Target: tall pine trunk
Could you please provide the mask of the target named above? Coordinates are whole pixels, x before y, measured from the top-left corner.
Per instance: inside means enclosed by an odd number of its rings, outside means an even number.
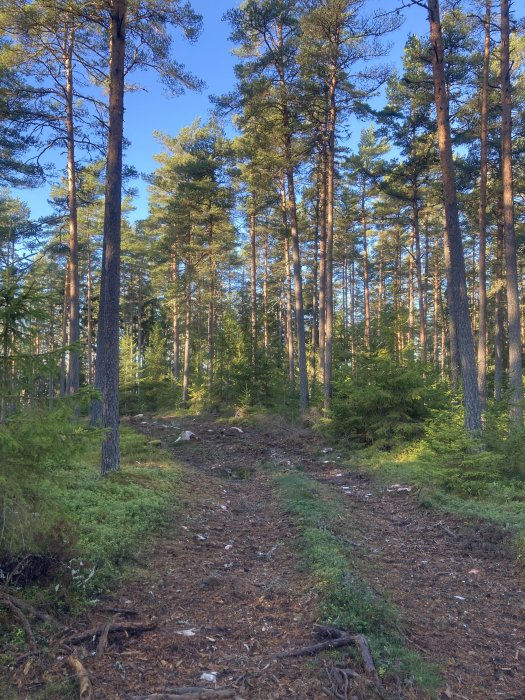
[[[473,336],[468,301],[464,258],[458,210],[455,175],[450,128],[449,103],[445,79],[444,50],[438,0],[428,0],[431,46],[432,44],[432,67],[438,130],[438,138],[443,185],[443,199],[446,225],[445,230],[446,243],[450,252],[449,299],[450,307],[449,312],[454,318],[457,337],[457,343],[463,388],[465,415],[465,426],[468,433],[479,433],[482,428]]]
[[[496,242],[496,283],[495,306],[494,345],[494,397],[496,401],[501,401],[503,389],[504,363],[505,310],[504,297],[504,289],[505,285],[504,278],[504,243],[503,220],[503,205],[500,197],[498,205]]]
[[[179,288],[178,290],[179,278],[178,261],[174,252],[171,261],[171,280],[173,285],[172,318],[172,332],[173,378],[178,381],[180,373],[180,341],[179,318]]]
[[[121,232],[122,164],[124,101],[125,30],[127,7],[127,0],[113,0],[110,4],[110,71],[109,94],[109,124],[106,177],[103,249],[98,326],[97,333],[96,386],[102,394],[101,409],[95,409],[95,421],[101,415],[105,433],[102,448],[101,474],[117,470],[120,466],[119,415],[118,377],[119,373],[119,308],[120,286]]]
[[[256,372],[258,351],[257,353],[257,263],[256,248],[256,215],[253,209],[249,215],[250,251],[250,297],[251,319],[251,356],[252,372],[255,377]]]
[[[76,182],[75,149],[74,119],[73,108],[74,93],[73,86],[73,65],[74,27],[69,27],[65,32],[64,61],[66,76],[65,97],[66,107],[67,161],[69,223],[69,344],[77,346],[69,352],[69,360],[67,378],[67,394],[73,394],[80,388],[80,360],[78,344],[80,339],[80,304],[79,281],[78,236],[78,228]]]
[[[521,424],[523,420],[523,404],[521,326],[515,229],[514,222],[512,157],[511,70],[509,52],[510,31],[509,12],[509,0],[501,0],[501,36],[500,59],[501,99],[502,104],[501,137],[504,239],[505,247],[508,335],[509,357],[509,387],[510,393],[509,416],[512,423]]]
[[[288,222],[286,202],[286,187],[284,178],[281,183],[281,210],[283,229],[285,234],[283,239],[284,259],[284,277],[286,308],[285,333],[288,364],[288,376],[291,391],[295,391],[295,365],[292,314],[292,277],[290,263],[289,247]]]
[[[331,75],[329,89],[329,103],[327,141],[326,229],[325,308],[325,363],[323,376],[324,392],[324,410],[328,411],[332,394],[333,345],[334,305],[333,278],[333,252],[334,230],[334,191],[335,169],[335,133],[337,113],[336,103],[337,68],[334,64],[331,69]]]
[[[305,330],[301,263],[295,189],[293,166],[288,166],[287,171],[288,199],[289,203],[290,225],[295,296],[295,314],[297,337],[299,374],[300,408],[302,413],[307,411],[309,403]],[[291,161],[291,145],[288,141],[287,155]]]
[[[193,273],[190,249],[192,236],[191,229],[188,233],[187,240],[188,257],[186,261],[186,267],[185,271],[186,279],[185,291],[186,299],[185,324],[184,343],[183,366],[182,401],[183,407],[187,407],[189,400],[190,361],[191,339],[192,303],[192,281]]]

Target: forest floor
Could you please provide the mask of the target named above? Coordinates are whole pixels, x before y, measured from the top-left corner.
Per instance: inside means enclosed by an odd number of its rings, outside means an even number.
[[[403,485],[382,486],[363,472],[352,470],[309,429],[289,426],[276,419],[255,421],[239,430],[205,417],[148,418],[142,416],[128,419],[129,424],[169,451],[184,465],[183,500],[137,568],[135,575],[76,624],[78,630],[108,623],[108,609],[124,611],[109,620],[135,619],[156,624],[154,629],[138,634],[112,634],[104,651],[96,656],[97,641],[86,641],[79,655],[92,680],[95,700],[128,700],[181,687],[226,688],[245,700],[265,699],[343,697],[362,699],[379,697],[373,685],[350,685],[348,695],[330,693],[329,664],[340,662],[344,656],[331,652],[305,657],[276,658],[277,653],[312,644],[319,608],[318,593],[300,563],[298,522],[285,512],[275,486],[275,469],[300,470],[316,481],[325,483],[344,504],[343,522],[371,589],[396,605],[407,646],[438,667],[443,682],[438,698],[523,700],[525,696],[525,617],[523,604],[524,568],[513,560],[504,533],[490,525],[464,520],[420,507],[415,490]],[[386,686],[383,697],[419,699],[430,697],[413,686]],[[174,442],[182,430],[191,430],[199,440]],[[358,658],[352,658],[353,668],[362,675]]]

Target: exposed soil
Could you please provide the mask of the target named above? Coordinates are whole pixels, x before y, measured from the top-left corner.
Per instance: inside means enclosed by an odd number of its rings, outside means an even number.
[[[85,643],[80,656],[91,677],[97,700],[120,700],[181,686],[232,687],[243,700],[332,697],[323,689],[328,685],[322,658],[274,658],[279,651],[312,644],[318,599],[300,569],[294,541],[297,535],[292,522],[279,508],[266,463],[305,468],[310,475],[344,494],[350,524],[348,537],[353,541],[370,585],[396,603],[405,626],[407,643],[441,668],[445,684],[441,698],[525,700],[525,618],[523,604],[524,570],[510,557],[503,532],[420,508],[414,491],[376,486],[367,475],[342,469],[334,453],[323,453],[319,439],[308,429],[290,428],[273,420],[239,431],[205,419],[156,420],[139,417],[130,421],[136,428],[161,441],[184,466],[184,501],[160,535],[153,550],[145,553],[138,574],[110,598],[105,598],[85,623],[86,628],[108,620],[108,608],[136,611],[138,620],[156,622],[156,628],[138,635],[112,635],[104,654],[95,658],[96,643]],[[193,431],[200,440],[172,444],[183,428]],[[424,698],[416,689],[406,689],[393,697]],[[377,698],[373,690],[352,692],[348,698]],[[216,674],[216,682],[203,680],[202,673]]]

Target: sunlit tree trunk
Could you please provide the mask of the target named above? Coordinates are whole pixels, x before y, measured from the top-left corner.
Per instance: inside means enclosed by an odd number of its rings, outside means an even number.
[[[463,388],[466,430],[470,433],[479,433],[482,427],[473,338],[468,301],[463,250],[458,211],[455,176],[450,129],[449,101],[446,89],[444,59],[444,51],[438,0],[428,0],[433,78],[438,130],[438,138],[443,185],[443,199],[446,224],[445,231],[446,245],[450,250],[449,281],[449,312],[454,317]]]
[[[69,325],[68,321],[70,304],[69,303],[69,297],[70,287],[69,278],[70,270],[69,265],[66,268],[63,297],[62,326],[62,347],[66,348],[68,344],[68,335]],[[66,396],[67,392],[68,357],[64,349],[61,356],[60,377],[60,396],[62,397]]]
[[[319,380],[324,383],[325,359],[326,323],[326,283],[327,279],[326,268],[327,224],[326,210],[327,200],[327,155],[324,137],[321,144],[320,163],[320,171],[319,202],[318,206],[319,212],[319,267],[318,298],[318,327],[319,349]]]
[[[266,230],[264,235],[263,258],[263,278],[262,291],[263,313],[263,342],[265,358],[268,358],[269,342],[268,311],[268,256],[269,252],[268,247],[268,231]]]
[[[177,256],[173,253],[171,260],[171,279],[173,287],[172,312],[172,339],[173,369],[173,378],[178,381],[180,374],[180,339],[179,316],[179,273]]]
[[[369,274],[369,259],[368,250],[367,231],[368,225],[366,207],[366,191],[365,178],[363,177],[361,192],[361,220],[362,234],[363,256],[363,278],[364,300],[364,310],[365,330],[364,337],[365,347],[368,352],[371,348],[371,332]]]
[[[73,84],[73,65],[74,27],[68,27],[65,33],[64,42],[64,63],[66,76],[65,93],[66,116],[67,153],[68,206],[69,210],[69,344],[78,346],[69,352],[69,359],[67,379],[67,394],[74,394],[80,387],[80,357],[78,345],[80,338],[80,305],[79,282],[78,233],[75,152],[75,142],[73,106],[74,97]]]
[[[478,386],[482,411],[486,408],[487,342],[487,305],[486,246],[487,210],[487,147],[488,125],[488,101],[489,79],[490,45],[491,0],[487,0],[484,22],[485,28],[481,95],[480,136],[480,155],[481,161],[480,170],[479,205],[479,246],[478,257],[479,289],[479,310],[477,362],[478,362]]]
[[[251,354],[252,370],[255,375],[256,371],[257,355],[257,275],[256,222],[256,212],[252,210],[249,214],[250,253],[250,298],[251,320]]]
[[[119,308],[120,286],[122,169],[124,98],[125,28],[127,9],[127,0],[112,0],[110,7],[109,123],[106,177],[103,254],[97,339],[96,384],[102,395],[101,411],[96,409],[95,420],[102,416],[102,425],[105,430],[102,448],[101,471],[102,475],[120,468],[119,411],[118,375],[119,371]]]
[[[185,293],[186,299],[185,319],[184,340],[183,367],[182,402],[183,407],[187,407],[189,400],[190,361],[191,337],[192,305],[192,268],[191,255],[189,251],[191,244],[191,233],[188,233],[187,249],[188,248],[185,273],[186,277]]]
[[[434,244],[433,278],[433,361],[435,366],[438,366],[440,355],[440,343],[439,320],[440,292],[440,266],[439,264],[440,256],[439,237],[436,233]]]
[[[516,243],[514,220],[512,159],[512,116],[510,46],[509,0],[501,0],[501,35],[500,58],[501,100],[502,115],[501,124],[501,144],[503,207],[506,277],[509,365],[509,387],[510,393],[509,414],[511,422],[522,425],[523,419],[523,389],[521,332]]]
[[[504,294],[505,283],[504,276],[504,242],[502,201],[500,197],[498,208],[496,243],[496,279],[494,341],[494,397],[496,401],[501,401],[503,388],[504,366],[505,307]]]
[[[333,265],[334,217],[335,146],[335,134],[337,114],[336,101],[336,91],[338,76],[337,66],[332,64],[330,73],[329,92],[329,104],[327,138],[327,175],[326,198],[326,239],[325,302],[325,363],[323,376],[324,390],[324,409],[328,412],[332,393],[333,349],[334,301]]]
[[[417,286],[419,325],[419,346],[420,358],[423,363],[427,363],[427,328],[426,309],[422,268],[421,241],[419,208],[416,200],[413,206],[413,225],[415,266]]]

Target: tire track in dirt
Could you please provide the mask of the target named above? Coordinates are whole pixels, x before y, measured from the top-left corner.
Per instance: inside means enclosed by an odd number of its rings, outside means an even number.
[[[294,527],[277,507],[267,472],[254,472],[253,461],[261,463],[268,455],[241,437],[221,435],[221,427],[209,428],[202,424],[184,424],[204,437],[199,442],[180,445],[174,452],[176,459],[185,464],[184,489],[186,500],[158,541],[155,551],[147,555],[147,570],[116,595],[102,601],[100,605],[127,606],[140,611],[140,618],[157,622],[156,630],[112,644],[102,658],[90,666],[97,699],[117,700],[182,686],[214,687],[215,683],[201,680],[202,673],[216,674],[217,686],[235,687],[242,698],[324,698],[320,674],[304,659],[275,660],[271,657],[286,647],[310,643],[316,608],[316,596],[298,570],[296,555],[293,550]],[[148,434],[171,442],[175,433],[150,423],[136,426]],[[233,470],[249,470],[251,478],[239,480],[224,477]]]
[[[413,493],[378,487],[364,473],[349,472],[321,453],[321,441],[310,431],[271,421],[247,429],[242,435],[210,420],[177,418],[177,430],[168,423],[134,420],[135,427],[170,446],[181,428],[193,430],[201,440],[180,444],[173,450],[175,458],[186,464],[185,488],[188,498],[147,559],[148,569],[108,602],[140,609],[141,616],[158,622],[156,630],[112,644],[106,653],[91,669],[98,698],[117,700],[181,685],[212,685],[199,679],[203,672],[217,673],[217,684],[234,686],[244,699],[322,698],[325,680],[320,662],[297,659],[272,660],[271,656],[284,649],[309,644],[316,615],[316,597],[297,568],[297,556],[292,547],[296,532],[277,504],[265,463],[306,469],[310,476],[338,490],[345,498],[349,524],[348,539],[354,541],[361,569],[373,589],[392,600],[398,607],[409,646],[419,649],[428,660],[440,664],[446,686],[441,698],[525,700],[525,677],[522,660],[525,653],[525,628],[523,612],[523,568],[509,557],[501,531],[420,508]],[[398,697],[423,697],[414,689],[406,689]],[[240,480],[228,478],[237,474],[247,477]]]

